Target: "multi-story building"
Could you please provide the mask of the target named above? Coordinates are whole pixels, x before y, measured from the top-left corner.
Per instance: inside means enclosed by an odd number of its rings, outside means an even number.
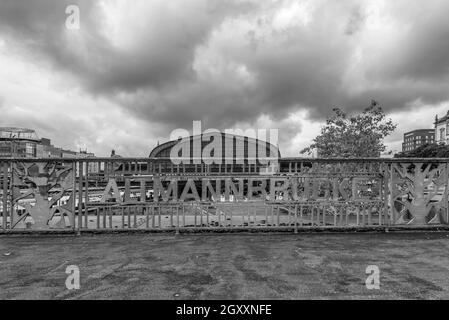
[[[436,143],[441,144],[449,144],[449,110],[445,117],[439,118],[438,115],[435,118],[435,124],[434,122],[435,128],[435,139]]]
[[[86,151],[81,151],[77,152],[56,147],[51,144],[51,140],[46,138],[39,138],[36,132],[32,129],[4,127],[5,128],[0,128],[0,158],[78,158],[94,158],[95,155]]]
[[[42,138],[37,146],[37,157],[42,158],[62,158],[62,149],[54,146],[51,144],[51,140],[46,138]]]
[[[37,145],[41,142],[34,130],[21,128],[4,127],[0,129],[0,157],[9,158],[9,157],[22,158],[32,158],[37,156]]]
[[[278,147],[268,142],[254,138],[245,136],[241,136],[225,133],[218,133],[221,139],[217,139],[219,147],[209,156],[222,160],[222,162],[232,163],[256,161],[256,157],[275,159],[280,158],[280,152]],[[179,149],[183,149],[190,154],[181,155],[192,162],[195,157],[201,157],[204,150],[213,137],[215,143],[217,133],[205,133],[201,135],[191,136],[182,140],[173,140],[157,146],[150,153],[150,158],[170,158],[172,150],[175,146]],[[217,155],[212,154],[217,151]]]
[[[404,134],[404,141],[402,145],[402,151],[405,152],[413,151],[423,145],[427,144],[431,144],[435,143],[435,129],[418,129]]]

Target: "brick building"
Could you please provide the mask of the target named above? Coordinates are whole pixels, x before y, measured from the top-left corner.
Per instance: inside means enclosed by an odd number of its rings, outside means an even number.
[[[412,151],[423,145],[427,144],[431,144],[435,143],[435,129],[418,129],[404,134],[404,141],[402,145],[402,151],[407,152]]]

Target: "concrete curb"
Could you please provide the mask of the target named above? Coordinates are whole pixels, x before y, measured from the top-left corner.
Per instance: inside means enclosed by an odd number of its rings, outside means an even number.
[[[294,227],[272,227],[266,228],[262,227],[256,228],[212,228],[208,227],[186,228],[142,229],[114,229],[66,230],[0,230],[0,236],[43,236],[47,235],[52,236],[70,236],[112,234],[167,234],[171,233],[180,234],[190,234],[213,233],[217,234],[236,233],[324,233],[361,233],[416,232],[449,232],[449,225],[433,225],[431,226],[382,226],[360,227],[296,227],[296,231]]]

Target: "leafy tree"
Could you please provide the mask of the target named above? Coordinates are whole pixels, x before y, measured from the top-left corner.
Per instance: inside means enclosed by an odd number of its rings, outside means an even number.
[[[311,154],[314,150],[318,150],[319,156],[323,158],[341,157],[342,158],[377,157],[387,149],[382,140],[394,131],[397,125],[393,123],[391,119],[387,119],[385,114],[377,102],[373,100],[370,106],[361,113],[353,115],[348,115],[339,108],[334,108],[335,115],[328,119],[325,126],[321,129],[321,134],[315,138],[310,146],[301,151],[302,155],[306,153]]]
[[[421,146],[414,150],[406,152],[402,152],[395,155],[395,158],[449,158],[449,146],[445,145],[433,144],[426,144]]]

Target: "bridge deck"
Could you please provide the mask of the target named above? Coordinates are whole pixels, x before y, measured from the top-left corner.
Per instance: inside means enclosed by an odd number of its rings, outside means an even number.
[[[434,299],[449,298],[449,256],[449,233],[415,233],[391,234],[308,234],[293,235],[281,234],[195,235],[170,236],[166,235],[117,235],[90,237],[45,237],[38,240],[33,237],[0,237],[0,264],[2,268],[2,276],[0,280],[0,299],[96,299],[100,298],[137,299],[141,298],[166,299],[341,299]],[[81,290],[68,291],[65,286],[66,275],[65,270],[67,265],[76,265],[80,268]],[[367,265],[377,265],[380,270],[380,290],[368,290],[365,285]]]

